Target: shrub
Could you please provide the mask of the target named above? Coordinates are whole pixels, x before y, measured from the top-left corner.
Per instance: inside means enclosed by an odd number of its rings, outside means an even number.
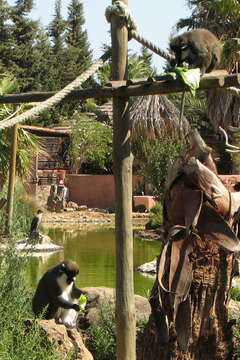
[[[111,360],[115,359],[116,347],[115,319],[114,308],[112,304],[108,303],[109,304],[103,304],[100,309],[100,321],[99,325],[93,325],[88,329],[88,333],[90,340],[90,345],[93,349],[94,353],[94,360]]]
[[[94,354],[94,360],[116,360],[116,339],[115,316],[115,309],[112,303],[108,303],[102,305],[100,309],[100,321],[98,325],[92,325],[87,331],[89,338],[89,344]],[[138,334],[142,334],[148,319],[144,317],[138,320],[136,325]]]
[[[72,160],[73,170],[78,172],[80,168],[84,173],[107,174],[112,174],[112,129],[106,125],[102,123],[88,119],[83,120],[79,119],[76,125],[72,126],[72,135],[71,154]]]
[[[148,227],[154,229],[159,227],[162,226],[163,222],[162,209],[162,204],[159,202],[157,202],[150,210],[150,219],[148,223]]]
[[[28,199],[26,192],[22,183],[18,179],[15,186],[13,212],[12,223],[11,234],[16,237],[20,238],[27,234],[28,234],[33,216],[35,215],[37,208],[37,204],[35,201]],[[6,205],[2,211],[1,209],[0,228],[3,232],[5,226],[6,218]],[[2,196],[6,197],[6,192],[7,190],[5,186]]]
[[[153,144],[146,144],[144,150],[143,148],[145,161],[142,162],[141,169],[141,173],[144,177],[146,182],[152,185],[153,191],[153,195],[160,201],[163,199],[164,189],[169,165],[173,163],[176,158],[179,154],[181,146],[180,140],[174,139],[167,139],[165,140],[159,141]]]
[[[24,323],[24,319],[32,317],[31,304],[32,293],[26,288],[25,271],[27,263],[27,259],[23,257],[17,257],[12,246],[11,248],[6,251],[0,260],[0,310],[1,326],[0,349],[0,359],[9,360],[18,360],[22,359],[27,360],[60,360],[59,356],[55,351],[54,347],[49,345],[44,344],[39,325],[36,323],[26,329]]]

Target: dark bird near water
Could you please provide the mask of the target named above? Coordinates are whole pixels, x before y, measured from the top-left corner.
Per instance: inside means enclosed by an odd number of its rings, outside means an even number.
[[[37,229],[39,226],[41,222],[42,218],[43,211],[40,208],[37,212],[37,214],[32,220],[30,230],[29,236],[30,235],[35,231],[37,231]]]

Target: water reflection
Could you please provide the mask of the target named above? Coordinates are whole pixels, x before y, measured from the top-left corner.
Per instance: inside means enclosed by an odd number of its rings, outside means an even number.
[[[43,273],[50,267],[63,260],[68,258],[77,262],[80,267],[80,273],[77,280],[77,286],[81,287],[92,286],[100,286],[115,287],[115,247],[114,230],[104,229],[89,230],[86,228],[80,228],[75,225],[68,228],[52,228],[48,230],[48,235],[52,238],[53,242],[59,245],[64,246],[64,250],[39,257],[35,257],[31,258],[29,266],[29,282],[31,287],[35,288],[38,281]],[[134,239],[134,268],[136,269],[139,265],[152,260],[159,253],[160,245],[158,242]],[[153,285],[154,277],[145,277],[140,273],[134,270],[134,277],[135,293],[140,295],[147,296]]]

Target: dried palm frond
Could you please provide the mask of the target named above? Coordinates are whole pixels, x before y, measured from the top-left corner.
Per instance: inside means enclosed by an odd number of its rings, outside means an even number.
[[[163,139],[177,137],[179,136],[180,128],[182,129],[182,135],[184,136],[189,130],[189,122],[184,116],[180,124],[180,112],[172,102],[165,96],[153,95],[147,96],[139,97],[130,108],[130,115],[132,130],[132,136],[133,140],[149,138],[155,139]]]

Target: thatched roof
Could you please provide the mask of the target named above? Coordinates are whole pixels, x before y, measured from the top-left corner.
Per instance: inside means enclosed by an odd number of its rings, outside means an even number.
[[[176,107],[166,96],[154,95],[138,97],[130,109],[130,117],[132,125],[132,136],[136,139],[140,137],[146,137],[146,136],[154,138],[163,139],[179,136],[180,130],[180,126],[182,129],[182,135],[185,135],[189,130],[190,126],[188,121],[184,116],[182,119],[182,124],[180,124],[180,111]]]
[[[216,131],[217,131],[219,126],[220,126],[226,129],[230,126],[234,126],[239,127],[240,125],[240,98],[231,94],[232,93],[223,92],[215,90],[212,90],[207,93],[207,116]]]

